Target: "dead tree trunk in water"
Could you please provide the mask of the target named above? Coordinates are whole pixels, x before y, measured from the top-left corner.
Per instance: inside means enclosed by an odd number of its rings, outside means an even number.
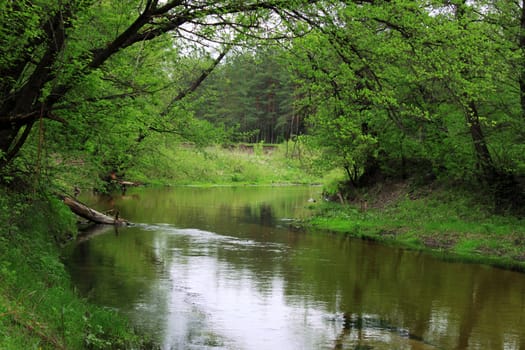
[[[66,196],[61,196],[62,201],[76,214],[81,217],[93,222],[100,224],[111,225],[125,225],[129,222],[118,217],[118,213],[116,217],[112,217],[92,209],[70,197]]]

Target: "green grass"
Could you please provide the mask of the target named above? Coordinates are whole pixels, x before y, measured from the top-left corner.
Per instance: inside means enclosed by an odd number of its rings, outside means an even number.
[[[146,345],[131,330],[126,320],[114,312],[92,305],[75,293],[70,283],[69,276],[60,260],[60,249],[58,243],[76,231],[74,220],[68,209],[55,199],[44,195],[23,195],[11,193],[0,187],[0,348],[8,350],[31,349],[118,349],[138,348]]]
[[[287,157],[284,145],[273,148],[270,153],[256,151],[251,153],[238,147],[232,149],[215,146],[200,150],[192,147],[163,147],[155,154],[150,154],[140,157],[128,171],[126,176],[131,180],[149,184],[166,185],[197,184],[201,185],[212,184],[216,185],[233,184],[272,184],[309,183],[320,182],[319,175],[306,173],[300,160]]]
[[[389,244],[430,252],[449,259],[490,264],[491,265],[525,271],[525,224],[521,219],[511,216],[493,215],[490,207],[471,194],[461,189],[434,188],[429,191],[423,188],[417,189],[404,186],[401,191],[397,190],[388,194],[388,189],[377,190],[373,188],[360,194],[362,198],[366,196],[371,204],[364,212],[359,204],[342,205],[330,203],[322,203],[317,206],[315,215],[307,224],[318,229],[349,234],[356,237],[376,240]],[[382,204],[383,199],[387,204]]]

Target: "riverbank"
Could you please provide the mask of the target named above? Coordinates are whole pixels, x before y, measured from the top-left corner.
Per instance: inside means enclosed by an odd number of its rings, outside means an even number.
[[[0,237],[0,348],[5,350],[34,349],[114,349],[147,348],[147,344],[140,337],[133,333],[131,326],[116,312],[90,304],[87,300],[76,293],[60,257],[60,244],[76,234],[76,220],[66,207],[53,197],[42,194],[16,192],[5,188],[0,188],[0,226],[2,230]]]
[[[266,184],[308,184],[320,181],[322,174],[313,170],[311,165],[307,164],[310,160],[307,155],[293,155],[293,144],[265,145],[261,143],[248,145],[240,144],[228,147],[214,146],[203,148],[197,148],[190,145],[174,148],[161,148],[157,154],[138,159],[126,172],[126,176],[134,181],[158,185],[227,185]]]
[[[525,224],[522,219],[513,216],[495,215],[489,205],[477,194],[464,188],[433,184],[425,186],[416,186],[406,181],[393,181],[380,184],[361,192],[354,200],[343,205],[334,203],[320,203],[313,206],[314,216],[306,223],[310,228],[347,234],[360,238],[378,241],[388,245],[394,245],[430,253],[449,260],[480,263],[525,272]]]
[[[135,183],[152,186],[197,185],[201,186],[218,185],[263,185],[286,184],[303,184],[320,183],[323,173],[314,166],[309,154],[299,154],[292,143],[268,146],[261,144],[247,146],[242,144],[230,147],[212,146],[201,148],[190,145],[175,147],[159,146],[158,150],[137,157],[129,164],[118,172],[118,179]],[[58,174],[56,182],[66,192],[72,192],[74,186],[82,191],[90,191],[94,189],[104,192],[108,184],[104,180],[104,174],[111,169],[102,170],[79,161],[60,164],[53,171]]]

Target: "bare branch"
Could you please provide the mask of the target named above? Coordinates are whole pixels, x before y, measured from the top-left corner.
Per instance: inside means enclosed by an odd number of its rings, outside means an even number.
[[[62,124],[67,125],[68,123],[64,118],[57,116],[54,114],[50,112],[48,112],[44,114],[44,118],[59,122]]]

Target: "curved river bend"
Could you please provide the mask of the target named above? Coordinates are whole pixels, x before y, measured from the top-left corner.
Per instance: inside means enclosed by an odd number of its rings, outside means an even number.
[[[297,231],[291,228],[290,218],[307,216],[308,198],[319,198],[319,187],[279,187],[135,189],[125,196],[108,199],[92,197],[83,200],[100,209],[118,208],[122,217],[139,224],[116,231],[111,227],[100,228],[75,244],[65,260],[78,289],[95,303],[117,309],[129,316],[136,327],[152,334],[162,349],[245,349],[249,350],[338,349],[525,349],[525,275],[473,264],[448,263],[424,254],[383,246],[338,235]]]

